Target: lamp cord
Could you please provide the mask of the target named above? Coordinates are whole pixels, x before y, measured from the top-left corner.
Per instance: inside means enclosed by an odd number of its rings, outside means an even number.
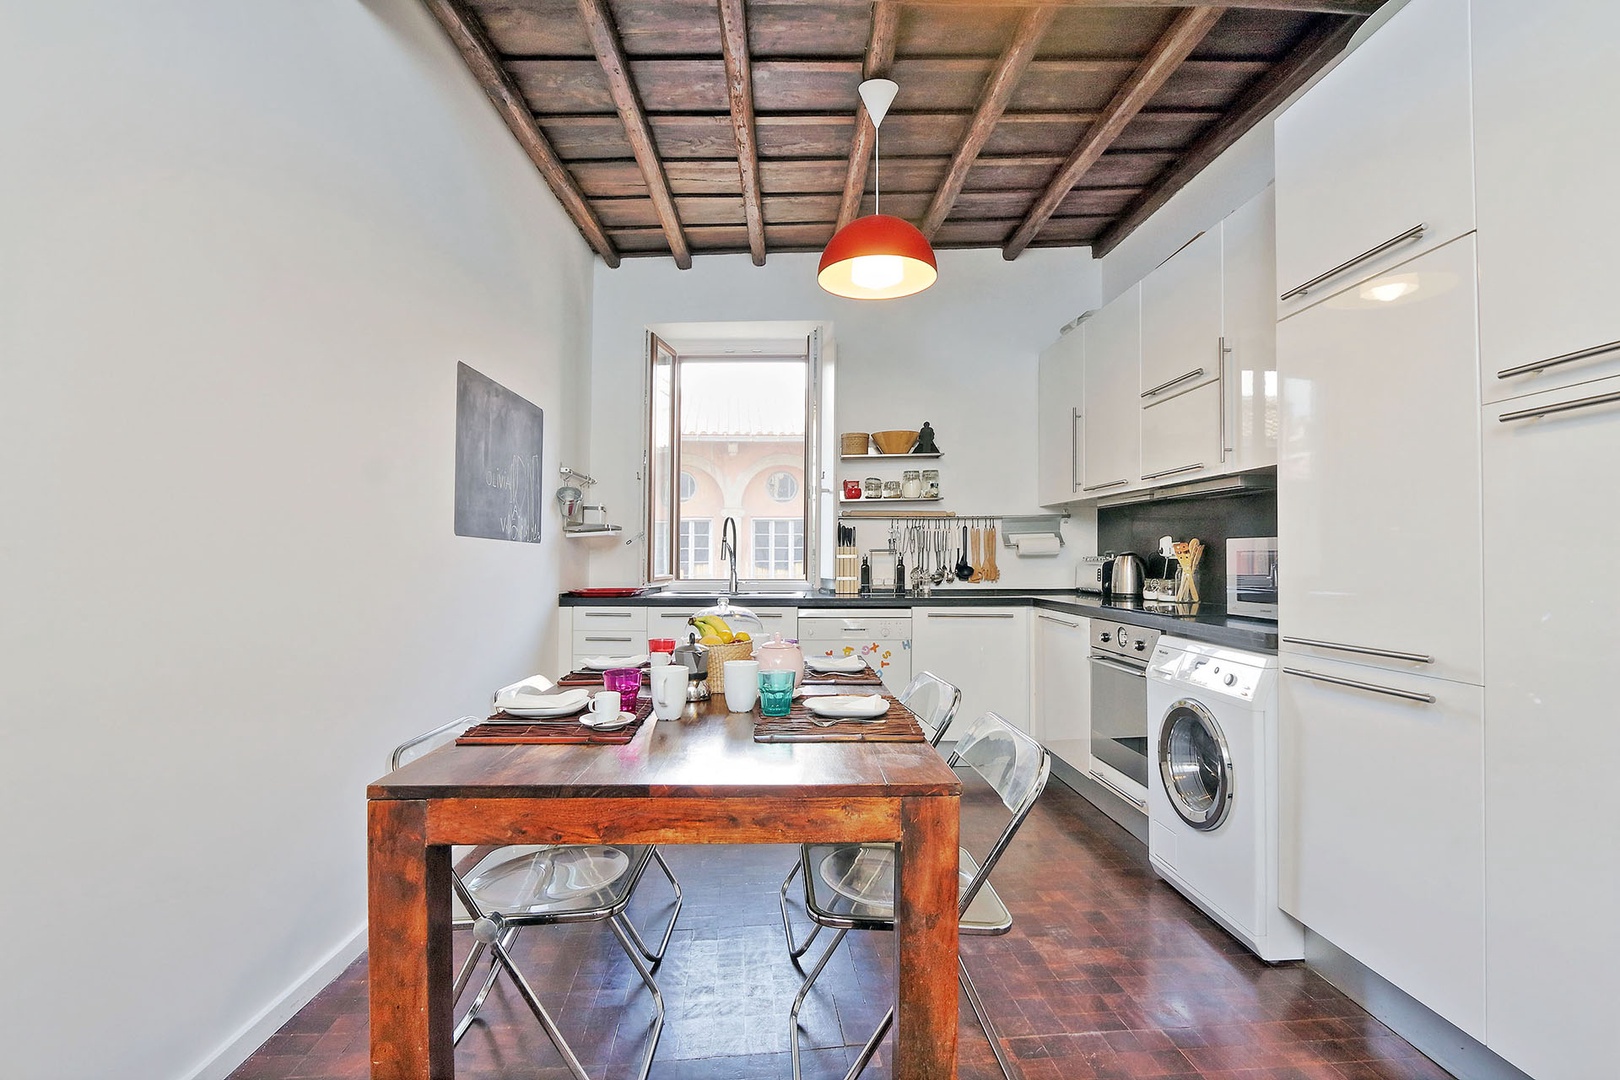
[[[881,167],[880,144],[880,125],[874,122],[874,149],[875,197],[874,214],[881,214]]]

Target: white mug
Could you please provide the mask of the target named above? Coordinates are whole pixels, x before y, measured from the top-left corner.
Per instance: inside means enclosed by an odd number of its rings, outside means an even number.
[[[652,652],[649,659],[650,667],[654,669],[670,665],[672,662],[672,654],[663,652]]]
[[[685,709],[689,672],[684,665],[667,665],[651,669],[649,677],[654,715],[660,720],[672,720],[680,717]]]
[[[619,692],[614,690],[603,690],[594,694],[591,703],[591,712],[599,722],[606,722],[616,720],[621,711],[621,698]]]
[[[724,662],[724,691],[728,711],[735,713],[747,712],[752,709],[757,698],[760,666],[758,660],[734,660]]]

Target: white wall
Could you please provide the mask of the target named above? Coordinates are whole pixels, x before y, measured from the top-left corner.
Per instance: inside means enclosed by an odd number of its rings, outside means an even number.
[[[580,373],[588,361],[591,257],[435,25],[412,0],[221,4],[207,0],[89,1],[0,8],[0,585],[0,825],[5,837],[0,1074],[32,1080],[220,1075],[280,1022],[307,972],[353,955],[365,915],[364,788],[400,738],[483,704],[491,688],[534,670],[553,645],[557,591],[574,582],[555,531],[539,546],[452,536],[455,361],[464,360],[547,409],[546,468],[583,445]]]
[[[651,323],[806,320],[826,325],[837,346],[836,425],[838,431],[914,428],[931,421],[944,456],[938,459],[945,509],[984,514],[1042,513],[1036,501],[1036,366],[1038,352],[1057,338],[1060,327],[1098,302],[1098,279],[1088,248],[1030,250],[1010,264],[996,250],[940,251],[938,283],[920,295],[895,301],[861,302],[831,296],[816,285],[816,253],[772,255],[764,268],[754,267],[746,255],[698,258],[690,271],[678,271],[668,259],[627,259],[615,270],[598,263],[594,304],[591,474],[601,482],[591,495],[600,496],[634,536],[643,501],[638,479],[644,437],[639,426],[644,382],[643,332]],[[1024,559],[1001,552],[1002,587],[1073,585],[1071,554],[1095,548],[1095,517],[1088,512],[1068,529],[1070,544],[1058,558]],[[642,541],[594,540],[590,573],[593,585],[641,581],[645,552]],[[862,547],[883,546],[876,526],[862,526]]]

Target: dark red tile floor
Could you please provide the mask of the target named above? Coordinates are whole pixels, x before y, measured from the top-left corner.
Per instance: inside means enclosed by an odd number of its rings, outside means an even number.
[[[993,882],[1016,916],[1015,929],[1007,937],[962,940],[968,964],[1022,1080],[1197,1077],[1224,1080],[1443,1080],[1447,1073],[1300,964],[1265,966],[1150,872],[1144,847],[1068,788],[1054,780],[998,869]],[[669,1013],[652,1071],[653,1080],[750,1080],[789,1077],[786,1017],[800,978],[784,952],[775,890],[796,852],[792,847],[695,846],[664,849],[685,889],[686,901],[665,961],[656,974]],[[518,961],[555,1014],[593,1079],[633,1076],[651,1019],[650,1000],[605,926],[530,929],[517,944]],[[316,997],[233,1074],[234,1080],[368,1077],[366,969],[363,957]],[[837,1080],[886,1008],[893,983],[889,936],[851,934],[822,978],[802,1014],[806,1080]],[[458,1077],[565,1079],[570,1075],[530,1014],[503,980],[456,1053]],[[965,1001],[961,1004],[961,1080],[994,1080],[1000,1074]],[[964,802],[964,834],[971,849],[996,822],[992,805],[972,794]],[[649,874],[631,910],[645,926],[657,920],[666,895],[656,872]],[[879,1080],[890,1076],[885,1052],[865,1074]]]

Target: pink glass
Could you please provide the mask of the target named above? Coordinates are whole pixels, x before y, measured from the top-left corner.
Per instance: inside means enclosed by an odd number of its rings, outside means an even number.
[[[634,712],[641,683],[641,668],[620,668],[606,670],[603,674],[603,683],[605,688],[619,692],[622,711]]]

